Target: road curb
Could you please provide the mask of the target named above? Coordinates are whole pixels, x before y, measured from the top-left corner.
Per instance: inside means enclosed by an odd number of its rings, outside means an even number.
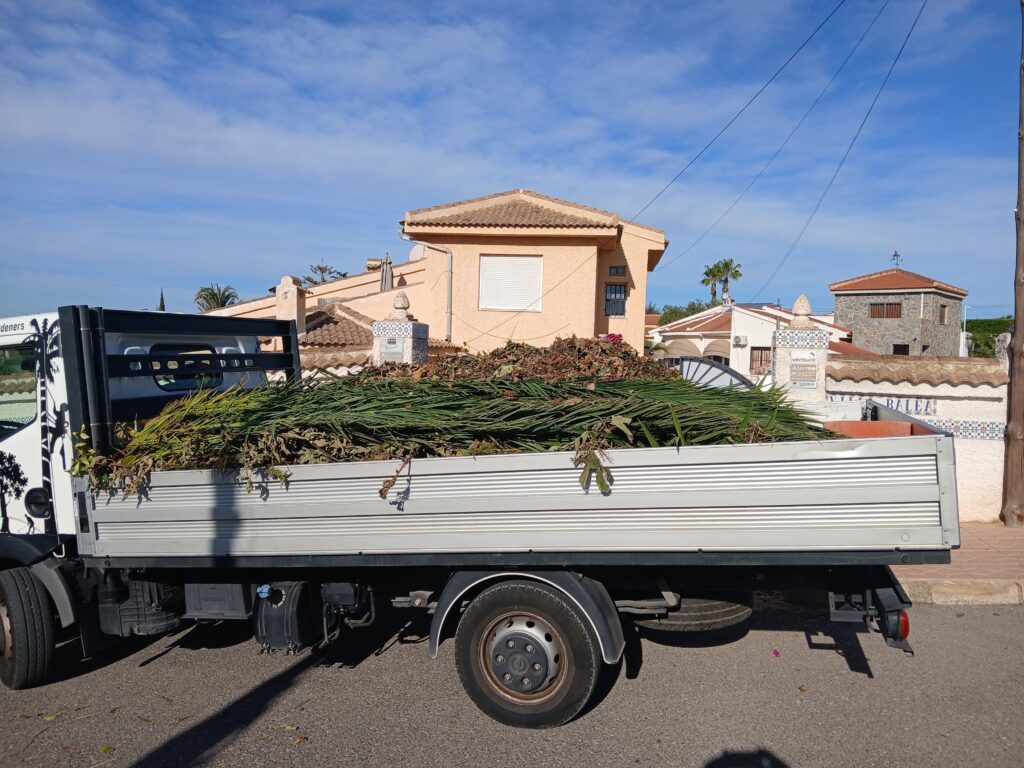
[[[1024,585],[1015,580],[993,579],[940,579],[907,578],[899,580],[913,601],[922,604],[959,605],[991,605],[1024,604]]]

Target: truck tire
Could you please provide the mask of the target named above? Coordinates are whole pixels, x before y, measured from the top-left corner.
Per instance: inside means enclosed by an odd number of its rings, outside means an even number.
[[[0,572],[0,681],[10,689],[23,689],[45,682],[50,673],[55,645],[54,613],[50,598],[42,584],[32,574],[28,568],[19,567]]]
[[[543,728],[561,725],[576,716],[588,702],[597,684],[602,663],[598,642],[580,609],[559,591],[547,585],[528,581],[507,581],[485,589],[471,603],[462,617],[456,633],[456,660],[459,677],[468,695],[485,714],[506,725],[531,728]]]
[[[712,598],[682,597],[677,609],[660,618],[636,620],[636,624],[646,629],[668,632],[702,632],[720,630],[734,626],[748,620],[752,613],[752,596],[748,594],[723,594],[722,599]]]

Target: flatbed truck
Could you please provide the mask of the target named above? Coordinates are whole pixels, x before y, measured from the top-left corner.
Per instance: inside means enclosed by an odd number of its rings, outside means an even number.
[[[210,471],[156,471],[135,494],[93,487],[73,472],[77,449],[110,452],[116,423],[141,423],[174,399],[203,388],[258,387],[301,376],[295,323],[67,306],[56,312],[0,320],[0,450],[16,459],[25,481],[5,497],[4,531],[0,536],[0,678],[13,690],[46,683],[58,633],[76,633],[87,657],[120,638],[167,633],[190,621],[250,621],[261,650],[292,652],[345,638],[373,622],[382,605],[421,611],[431,616],[427,652],[435,658],[443,640],[453,636],[458,674],[469,697],[488,715],[511,726],[551,727],[575,718],[591,698],[603,671],[620,663],[630,623],[681,631],[719,628],[747,618],[754,591],[815,590],[824,596],[832,620],[865,623],[892,645],[907,650],[909,599],[889,566],[910,563],[948,563],[959,542],[953,437],[908,419],[897,436],[741,445],[617,449],[607,452],[614,481],[609,493],[581,485],[570,455],[562,452],[415,459],[402,469],[387,499],[378,494],[383,480],[395,476],[401,461],[374,461],[284,467],[289,481]],[[863,418],[900,418],[876,409]],[[853,434],[871,433],[861,422]]]

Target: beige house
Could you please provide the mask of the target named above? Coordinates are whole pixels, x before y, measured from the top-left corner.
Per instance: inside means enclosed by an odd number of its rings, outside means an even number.
[[[315,314],[319,329],[339,318],[361,321],[383,319],[392,311],[395,291],[405,291],[416,319],[429,324],[433,353],[454,347],[484,352],[512,340],[543,346],[559,337],[619,334],[637,350],[643,350],[647,280],[668,245],[663,231],[623,220],[619,215],[523,190],[513,191],[407,212],[401,224],[403,237],[415,243],[408,261],[392,264],[371,259],[366,272],[304,289],[287,276],[273,294],[212,312],[217,315],[296,318],[301,334],[306,331],[306,317]],[[356,339],[359,333],[320,333],[314,335]]]

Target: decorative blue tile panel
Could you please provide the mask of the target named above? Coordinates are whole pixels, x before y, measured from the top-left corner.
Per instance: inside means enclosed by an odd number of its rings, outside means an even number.
[[[374,337],[393,337],[423,339],[428,339],[429,324],[424,323],[405,321],[379,321],[372,324],[372,332]]]
[[[934,419],[928,418],[921,420],[946,432],[952,433],[956,437],[968,439],[983,439],[1000,440],[1004,439],[1007,423],[996,421],[963,420],[951,419]]]
[[[828,349],[829,332],[819,330],[800,330],[784,329],[775,332],[775,342],[777,347],[784,348]]]

